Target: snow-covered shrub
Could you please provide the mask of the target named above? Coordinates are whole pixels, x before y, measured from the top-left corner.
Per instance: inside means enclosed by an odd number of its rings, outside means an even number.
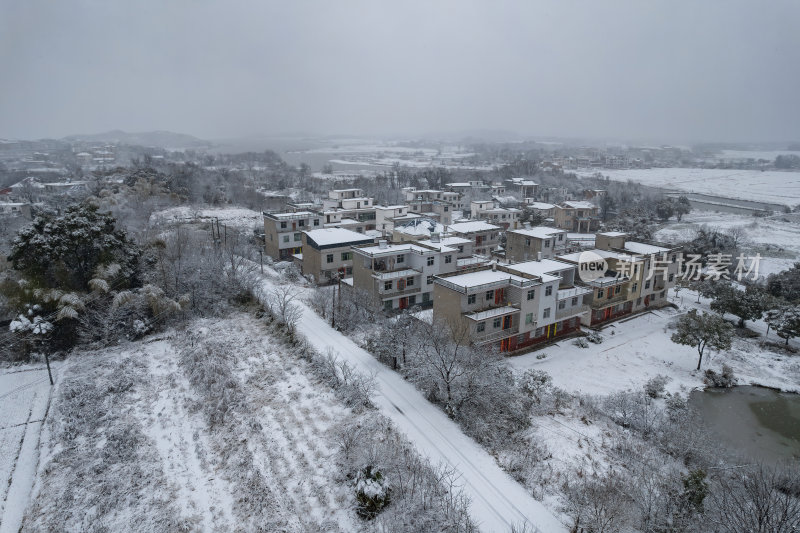
[[[733,370],[730,366],[723,364],[721,373],[716,372],[711,369],[707,369],[705,372],[704,382],[708,385],[714,387],[729,388],[735,386],[739,380],[735,376]]]
[[[591,331],[585,336],[586,340],[592,343],[596,344],[600,344],[602,343],[604,339],[602,335],[597,331]]]
[[[547,356],[547,354],[545,353],[540,353],[536,355],[536,359],[538,360],[542,360],[546,358]]]
[[[573,342],[573,344],[581,348],[588,348],[589,344],[585,337],[577,337]]]
[[[666,384],[672,379],[667,376],[659,374],[647,381],[644,387],[645,393],[651,398],[658,398],[664,395]]]
[[[355,482],[355,488],[357,504],[356,512],[361,517],[368,520],[374,519],[390,502],[392,489],[389,483],[380,470],[375,469],[371,466],[367,466],[357,474]]]

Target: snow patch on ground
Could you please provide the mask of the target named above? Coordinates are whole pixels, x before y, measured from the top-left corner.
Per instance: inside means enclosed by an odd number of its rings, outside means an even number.
[[[263,216],[260,212],[244,208],[206,208],[187,206],[180,206],[152,213],[149,222],[151,226],[162,224],[197,222],[210,222],[218,218],[220,225],[225,225],[242,230],[251,230],[255,227],[263,225]]]

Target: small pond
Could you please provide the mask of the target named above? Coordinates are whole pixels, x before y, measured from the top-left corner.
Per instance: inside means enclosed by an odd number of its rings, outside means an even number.
[[[719,389],[711,388],[704,391],[692,391],[689,404],[697,410],[706,427],[727,447],[735,452],[753,459],[773,464],[788,460],[800,460],[800,395],[792,393],[784,393],[766,388],[754,386],[741,386],[728,389]]]

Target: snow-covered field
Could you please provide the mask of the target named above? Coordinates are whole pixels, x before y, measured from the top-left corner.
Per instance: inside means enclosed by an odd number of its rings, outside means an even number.
[[[667,306],[605,327],[602,331],[604,342],[581,348],[566,340],[534,352],[510,358],[509,363],[519,372],[530,368],[547,371],[552,377],[554,384],[570,392],[604,395],[626,390],[640,390],[649,379],[659,374],[669,377],[671,381],[665,387],[672,393],[679,392],[684,396],[693,389],[703,387],[703,373],[708,367],[719,371],[723,363],[732,367],[741,384],[754,384],[800,392],[800,359],[764,349],[759,344],[767,330],[763,322],[748,322],[747,326],[761,334],[762,338],[752,339],[734,338],[732,349],[723,353],[706,351],[701,371],[696,371],[698,355],[695,348],[676,344],[669,339],[673,332],[667,325],[680,314],[694,307],[709,312],[709,301],[703,298],[698,305],[696,292],[684,288],[676,298],[670,290],[670,301],[679,305],[680,311]],[[773,333],[767,338],[773,341],[784,342]],[[546,358],[537,360],[537,354],[547,354]],[[793,346],[800,344],[794,339]]]
[[[350,413],[329,390],[309,377],[296,357],[287,355],[256,319],[242,313],[225,320],[196,320],[183,333],[175,332],[95,353],[74,353],[65,367],[51,408],[34,497],[25,520],[23,531],[132,530],[167,531],[352,531],[361,529],[353,508],[351,489],[336,479],[335,446],[330,429],[348,419]],[[225,393],[217,395],[205,385],[218,380]]]
[[[180,206],[153,213],[150,217],[150,224],[154,225],[184,222],[210,222],[215,219],[219,219],[219,223],[242,230],[251,230],[255,227],[263,224],[263,218],[260,212],[244,208],[206,208],[187,206]]]
[[[794,206],[800,204],[800,172],[742,170],[724,169],[674,168],[652,168],[650,169],[602,170],[601,174],[613,180],[626,182],[631,179],[644,185],[746,200],[759,201]],[[593,176],[597,171],[580,171],[578,176]]]
[[[17,533],[22,522],[23,516],[34,482],[39,454],[38,447],[42,423],[48,404],[51,388],[46,369],[40,364],[6,368],[0,371],[0,449],[0,520],[0,533]],[[57,365],[53,365],[54,371]]]
[[[306,337],[311,345],[322,353],[329,349],[361,373],[373,376],[375,383],[374,403],[414,445],[419,452],[433,463],[445,465],[457,472],[464,492],[471,500],[470,512],[483,532],[509,531],[512,525],[527,523],[542,533],[555,533],[566,530],[552,511],[536,500],[519,484],[500,468],[492,456],[462,432],[458,425],[398,373],[387,367],[345,335],[332,327],[304,303],[299,303],[302,314],[297,325],[298,332]],[[270,291],[278,280],[266,278],[263,283],[264,291]]]
[[[745,255],[759,253],[762,257],[759,268],[759,275],[764,276],[790,268],[800,257],[800,223],[786,221],[779,215],[764,218],[728,213],[701,211],[694,211],[684,216],[681,222],[670,221],[655,233],[655,238],[660,241],[669,242],[682,242],[692,239],[696,230],[703,226],[724,230],[740,230],[743,236],[742,249]]]

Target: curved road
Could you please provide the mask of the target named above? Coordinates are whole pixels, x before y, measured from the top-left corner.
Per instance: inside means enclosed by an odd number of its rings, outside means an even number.
[[[430,459],[434,464],[441,463],[451,467],[460,477],[463,491],[471,500],[470,511],[482,532],[508,532],[513,525],[528,524],[528,529],[542,533],[566,533],[567,529],[543,504],[532,498],[523,487],[502,470],[488,453],[469,437],[437,407],[425,399],[417,389],[398,374],[381,363],[347,337],[329,326],[327,322],[306,305],[298,302],[302,314],[296,329],[305,336],[313,347],[323,354],[329,348],[361,372],[375,377],[376,390],[372,401],[416,447],[419,452]],[[266,279],[263,287],[268,290],[272,283]]]

